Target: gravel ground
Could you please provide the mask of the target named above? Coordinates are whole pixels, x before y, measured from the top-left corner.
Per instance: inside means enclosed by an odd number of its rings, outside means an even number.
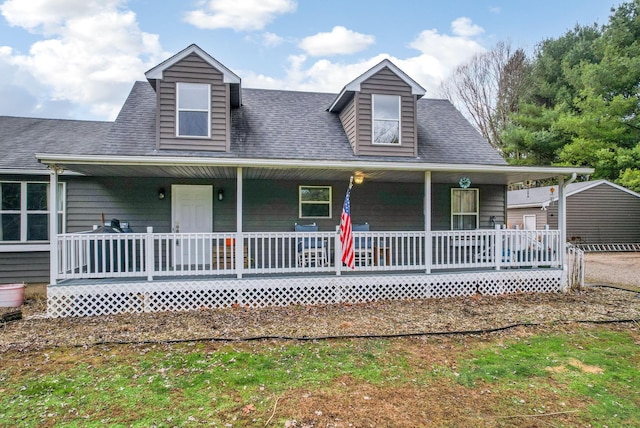
[[[586,260],[585,277],[586,284],[603,284],[636,287],[640,288],[640,253],[630,252],[628,253],[588,253],[584,256]]]
[[[288,337],[306,339],[325,337],[380,335],[405,335],[500,329],[519,324],[541,324],[562,322],[640,320],[640,288],[632,288],[640,285],[640,254],[591,254],[587,256],[586,278],[588,283],[594,284],[624,286],[628,289],[588,286],[581,290],[558,294],[516,294],[500,296],[478,296],[458,298],[376,302],[356,305],[327,305],[276,307],[255,309],[239,308],[145,314],[127,314],[80,318],[44,319],[45,300],[41,293],[31,291],[23,308],[24,320],[0,324],[0,352],[40,350],[64,346],[88,346],[108,342],[180,341],[185,340],[232,340],[267,337]]]

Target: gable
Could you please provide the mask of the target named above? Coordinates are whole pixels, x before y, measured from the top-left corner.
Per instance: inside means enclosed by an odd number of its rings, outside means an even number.
[[[230,116],[230,86],[224,83],[224,73],[213,66],[195,53],[191,53],[163,70],[163,78],[156,83],[157,103],[157,148],[161,150],[194,150],[225,151],[229,150]],[[178,136],[177,123],[177,107],[178,97],[177,90],[180,83],[192,83],[209,85],[210,91],[209,134],[207,138],[194,138]]]
[[[417,145],[417,123],[416,119],[417,109],[416,104],[417,98],[414,94],[414,87],[388,66],[382,66],[374,73],[368,73],[368,78],[359,80],[357,85],[351,84],[347,87],[358,88],[348,100],[345,96],[340,102],[345,103],[338,115],[355,155],[389,156],[396,157],[416,157],[418,152]],[[399,144],[376,144],[374,126],[375,121],[374,112],[374,100],[376,96],[390,96],[399,98]]]

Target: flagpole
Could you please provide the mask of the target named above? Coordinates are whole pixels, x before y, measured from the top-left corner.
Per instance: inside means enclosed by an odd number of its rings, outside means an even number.
[[[350,176],[350,180],[348,188],[350,190],[353,186],[353,181],[354,177],[352,176]]]

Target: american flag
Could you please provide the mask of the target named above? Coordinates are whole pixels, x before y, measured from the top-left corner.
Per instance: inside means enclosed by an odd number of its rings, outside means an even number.
[[[355,269],[354,250],[354,241],[352,233],[351,208],[350,207],[350,198],[351,184],[347,191],[341,216],[340,231],[340,237],[342,252],[342,261],[348,268]]]

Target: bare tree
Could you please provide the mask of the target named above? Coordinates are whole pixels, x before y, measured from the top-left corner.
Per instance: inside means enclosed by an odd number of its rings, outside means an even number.
[[[501,151],[504,145],[500,137],[500,131],[505,127],[510,113],[517,111],[519,99],[525,88],[527,65],[526,55],[522,49],[513,50],[508,44],[501,42],[492,50],[476,55],[469,61],[457,67],[448,80],[444,81],[439,88],[440,94],[453,102],[472,122],[484,137],[492,146]]]

